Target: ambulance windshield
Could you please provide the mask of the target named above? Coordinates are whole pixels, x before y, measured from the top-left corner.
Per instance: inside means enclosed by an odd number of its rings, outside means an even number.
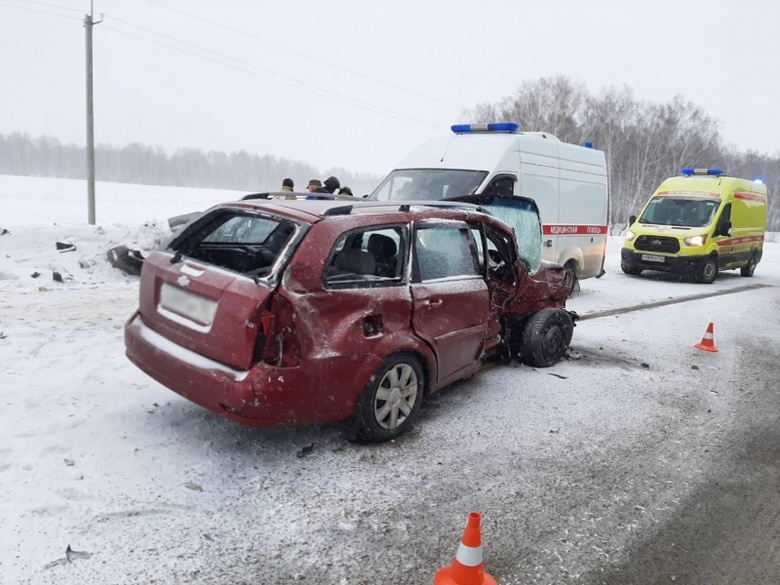
[[[710,224],[720,204],[720,200],[689,197],[674,197],[662,196],[653,198],[638,221],[644,224],[652,224],[691,227],[703,227]]]
[[[442,169],[399,169],[391,172],[368,198],[382,201],[395,200],[422,201],[430,201],[455,198],[474,194],[487,175],[487,171]]]

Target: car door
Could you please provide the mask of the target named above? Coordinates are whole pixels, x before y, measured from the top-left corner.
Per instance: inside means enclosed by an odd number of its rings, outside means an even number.
[[[477,247],[473,235],[466,223],[458,221],[429,221],[416,222],[414,227],[413,246],[413,281],[411,285],[414,331],[432,347],[436,355],[438,370],[438,383],[462,371],[471,368],[479,358],[484,347],[489,316],[489,292],[479,267]]]

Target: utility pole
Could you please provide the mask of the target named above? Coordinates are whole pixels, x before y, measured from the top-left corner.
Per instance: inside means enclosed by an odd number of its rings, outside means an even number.
[[[84,17],[84,25],[86,36],[86,113],[87,135],[87,169],[88,191],[88,222],[93,226],[96,222],[95,199],[95,172],[94,149],[94,121],[93,98],[93,70],[92,47],[92,27],[102,21],[95,22],[93,18],[93,0],[90,0],[90,13]]]

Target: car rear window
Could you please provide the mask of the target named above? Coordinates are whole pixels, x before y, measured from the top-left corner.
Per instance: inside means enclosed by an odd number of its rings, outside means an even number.
[[[254,214],[232,210],[221,210],[210,214],[195,223],[182,234],[171,242],[169,248],[178,253],[196,260],[238,272],[254,276],[265,276],[270,273],[277,259],[286,248],[296,230],[296,225],[289,220],[264,214]]]

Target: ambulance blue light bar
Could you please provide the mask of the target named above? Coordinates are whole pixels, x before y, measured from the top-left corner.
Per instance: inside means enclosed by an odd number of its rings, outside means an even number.
[[[710,175],[717,176],[725,174],[725,172],[723,169],[715,168],[685,168],[681,170],[681,174],[686,176],[699,175]]]
[[[451,128],[452,132],[457,134],[472,133],[515,133],[519,131],[520,126],[518,123],[510,122],[503,122],[499,123],[462,124],[452,125]]]

